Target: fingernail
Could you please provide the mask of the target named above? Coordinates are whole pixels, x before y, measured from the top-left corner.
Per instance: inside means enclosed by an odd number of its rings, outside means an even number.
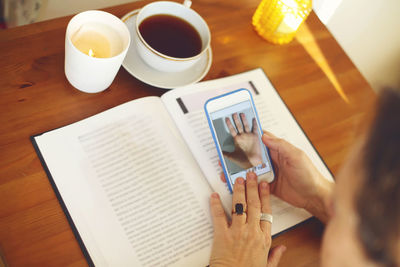
[[[255,180],[257,177],[255,173],[253,172],[248,172],[247,174],[247,178],[251,180]]]
[[[263,189],[267,189],[268,185],[268,183],[264,181],[262,182],[261,183],[261,188]]]
[[[282,244],[282,249],[281,247],[282,253],[286,251],[287,249],[287,247],[283,245]]]
[[[244,183],[244,179],[241,177],[236,180],[238,183],[239,184],[243,185]]]
[[[213,198],[214,198],[218,199],[219,197],[218,193],[214,192],[211,194],[212,199]]]

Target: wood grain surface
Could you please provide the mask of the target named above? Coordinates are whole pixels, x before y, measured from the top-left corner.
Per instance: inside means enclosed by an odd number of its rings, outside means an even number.
[[[152,87],[137,80],[121,68],[110,88],[99,94],[87,94],[74,89],[67,81],[64,74],[64,42],[66,26],[71,16],[0,31],[0,249],[0,253],[8,266],[86,266],[86,262],[30,141],[30,136],[72,123],[133,99],[151,95],[162,95],[165,90]],[[213,62],[210,70],[204,80],[222,77],[261,67],[265,72],[333,173],[337,173],[355,136],[357,125],[362,119],[366,104],[375,98],[374,92],[326,28],[313,12],[301,27],[298,38],[284,46],[271,45],[256,34],[251,25],[251,18],[258,4],[258,0],[229,1],[195,0],[192,6],[208,23],[212,36]],[[273,246],[284,243],[288,248],[279,266],[318,266],[323,225],[314,218],[300,226],[281,235],[273,240]],[[150,2],[144,1],[104,9],[119,17]]]

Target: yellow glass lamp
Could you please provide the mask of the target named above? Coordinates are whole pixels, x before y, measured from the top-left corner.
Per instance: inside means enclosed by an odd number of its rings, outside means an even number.
[[[312,0],[262,0],[252,18],[252,23],[256,31],[260,36],[269,41],[276,44],[282,44],[289,43],[295,36],[298,29],[301,24],[308,16],[312,9]]]

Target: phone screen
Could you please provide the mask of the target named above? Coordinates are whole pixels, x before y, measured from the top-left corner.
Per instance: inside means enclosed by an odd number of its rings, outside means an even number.
[[[251,171],[256,173],[259,176],[271,171],[271,167],[268,158],[268,154],[266,148],[261,139],[259,126],[252,106],[250,100],[247,100],[233,105],[210,113],[210,118],[212,122],[219,145],[224,158],[226,169],[230,177],[233,185],[238,177],[246,178],[246,173]]]

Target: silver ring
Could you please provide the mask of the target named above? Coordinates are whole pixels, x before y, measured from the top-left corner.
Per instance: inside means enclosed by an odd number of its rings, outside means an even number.
[[[267,221],[271,223],[272,225],[273,221],[273,217],[272,214],[266,213],[261,213],[260,221]]]

